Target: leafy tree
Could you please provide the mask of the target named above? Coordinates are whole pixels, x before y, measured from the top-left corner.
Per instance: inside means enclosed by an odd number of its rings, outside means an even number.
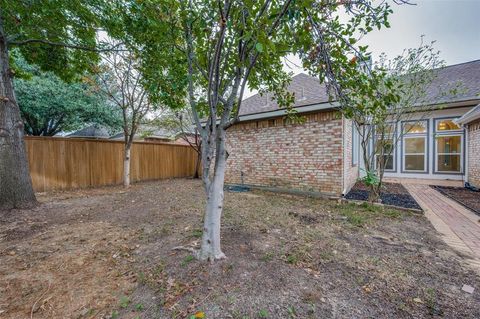
[[[15,63],[26,76],[22,78],[17,77],[14,81],[19,105],[24,125],[25,135],[52,136],[62,131],[69,131],[76,130],[90,124],[99,124],[114,129],[120,127],[121,120],[120,115],[108,102],[105,95],[101,94],[96,88],[85,81],[79,81],[67,83],[51,72],[41,71],[38,67],[30,65],[18,58]]]
[[[0,184],[0,208],[25,207],[35,205],[36,201],[30,176],[23,138],[23,123],[14,90],[13,83],[14,72],[10,65],[11,50],[16,47],[29,62],[38,65],[44,70],[49,70],[65,79],[71,79],[80,74],[93,62],[98,61],[98,50],[103,49],[98,46],[96,37],[103,20],[104,13],[108,11],[109,1],[95,0],[36,0],[32,1],[14,0],[0,0]]]
[[[374,86],[377,93],[374,101],[364,97],[360,99],[352,89],[350,104],[344,108],[345,113],[353,122],[354,127],[359,133],[362,158],[366,173],[364,180],[370,188],[369,201],[379,202],[385,170],[390,165],[395,165],[393,153],[405,134],[409,133],[410,129],[401,128],[399,124],[404,121],[409,121],[412,127],[424,120],[430,115],[432,110],[439,107],[431,104],[435,100],[439,100],[443,95],[456,95],[457,85],[450,85],[436,88],[434,96],[432,96],[431,86],[437,75],[435,69],[444,66],[444,62],[439,57],[439,52],[434,50],[433,43],[428,44],[422,44],[417,48],[405,50],[402,54],[390,60],[383,54],[375,65],[368,80],[376,78],[381,80],[366,83],[370,86]],[[364,107],[383,99],[386,106],[376,108]],[[369,149],[370,142],[373,142],[373,152]],[[389,99],[388,96],[395,96],[395,99]]]
[[[313,0],[293,1],[289,0],[281,1],[242,1],[184,0],[175,9],[179,12],[181,25],[175,20],[175,28],[183,30],[184,35],[183,46],[179,49],[186,54],[188,69],[188,93],[189,103],[199,132],[202,138],[202,177],[207,195],[203,232],[200,250],[194,252],[199,259],[204,260],[222,259],[226,256],[221,249],[220,238],[221,216],[223,208],[225,170],[228,153],[225,142],[227,129],[238,122],[245,88],[248,84],[251,88],[258,89],[266,88],[276,93],[277,100],[283,107],[288,107],[292,101],[292,96],[284,92],[290,76],[282,71],[282,60],[288,53],[317,51],[348,65],[348,60],[345,56],[348,51],[335,45],[339,40],[350,37],[361,28],[380,27],[386,23],[386,18],[390,11],[388,5],[384,3],[373,7],[369,1],[319,1]],[[335,16],[339,10],[347,10],[355,23],[343,23]],[[323,34],[328,33],[329,37],[313,37],[312,28]],[[203,122],[200,116],[203,111],[206,115]]]

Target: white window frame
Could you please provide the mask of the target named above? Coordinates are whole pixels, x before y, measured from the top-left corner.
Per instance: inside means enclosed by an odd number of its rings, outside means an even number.
[[[403,153],[402,160],[403,170],[404,172],[413,173],[423,173],[427,172],[428,167],[427,165],[428,161],[427,156],[428,158],[428,141],[427,136],[422,133],[420,134],[404,135],[403,138],[402,142],[403,146]],[[422,155],[423,153],[424,159],[424,169],[422,170],[415,170],[407,169],[405,164],[405,160],[407,155]],[[412,139],[413,138],[423,138],[424,140],[424,152],[422,153],[406,153],[406,145],[405,141],[408,139]]]
[[[389,156],[392,156],[392,168],[390,169],[384,168],[385,173],[386,172],[396,172],[396,156],[395,135],[393,134],[388,134],[385,139],[391,139],[392,141],[392,147],[394,148],[392,152]],[[377,169],[377,157],[380,155],[375,152],[376,151],[377,135],[374,135],[374,164],[374,168]],[[386,156],[388,155],[383,155]]]
[[[435,139],[435,173],[440,174],[451,174],[449,173],[461,174],[463,171],[463,159],[464,141],[463,134],[459,133],[454,134],[450,133],[448,134],[436,134]],[[460,170],[458,171],[442,171],[438,170],[438,159],[439,155],[459,155],[460,157]],[[445,137],[458,137],[456,136],[460,137],[460,152],[458,153],[439,153],[438,150],[439,149],[438,144],[438,138]],[[451,132],[453,131],[448,131]]]
[[[428,173],[429,167],[428,163],[429,159],[429,140],[428,136],[429,132],[429,120],[421,120],[417,121],[413,120],[411,121],[405,121],[401,123],[402,145],[402,172],[407,173]],[[407,155],[420,155],[423,153],[406,153],[406,143],[405,141],[410,138],[424,138],[424,150],[423,154],[424,158],[424,170],[415,170],[407,169],[405,164],[405,160]],[[425,132],[420,133],[416,132],[412,133],[409,132],[405,133],[405,125],[411,123],[424,123],[425,128]]]
[[[462,174],[464,170],[464,132],[462,128],[451,130],[437,130],[437,126],[439,122],[446,120],[454,120],[459,117],[448,117],[444,118],[440,118],[434,119],[434,141],[435,145],[434,149],[435,149],[433,156],[434,156],[434,174]],[[459,136],[461,141],[460,152],[458,153],[439,153],[438,150],[439,149],[438,144],[438,137],[453,137],[455,136]],[[460,171],[438,171],[438,159],[439,155],[460,155]]]

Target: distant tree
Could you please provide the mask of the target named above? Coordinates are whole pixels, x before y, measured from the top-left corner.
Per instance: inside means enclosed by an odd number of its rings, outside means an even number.
[[[0,0],[0,209],[9,209],[15,207],[28,207],[36,204],[36,200],[32,186],[23,138],[24,134],[23,123],[13,84],[14,70],[10,67],[12,49],[17,48],[28,62],[38,65],[44,70],[51,71],[65,79],[72,79],[99,60],[98,51],[111,48],[102,48],[97,41],[97,33],[104,22],[105,13],[109,13],[110,1],[96,0],[61,0],[55,1],[39,0],[33,1],[13,0]]]
[[[131,147],[139,126],[148,114],[159,108],[159,104],[154,103],[151,99],[140,66],[139,62],[134,53],[125,49],[126,50],[109,52],[103,55],[103,61],[97,71],[98,88],[107,95],[112,104],[121,112],[124,138],[124,169],[123,184],[126,188],[130,186],[130,167]]]
[[[176,110],[172,110],[158,119],[159,120],[155,123],[159,126],[164,127],[176,133],[176,137],[184,140],[197,154],[197,158],[195,168],[194,178],[198,178],[200,177],[199,173],[202,156],[201,146],[202,144],[202,140],[198,132],[191,109],[186,108],[184,109]]]
[[[87,82],[81,80],[67,83],[51,72],[46,72],[33,65],[29,65],[20,58],[15,61],[16,66],[21,68],[20,72],[24,73],[24,77],[17,77],[14,81],[19,105],[24,126],[25,134],[39,136],[52,136],[62,131],[69,131],[76,130],[91,124],[97,124],[102,125],[113,130],[119,128],[121,123],[121,115],[108,101],[105,95]]]

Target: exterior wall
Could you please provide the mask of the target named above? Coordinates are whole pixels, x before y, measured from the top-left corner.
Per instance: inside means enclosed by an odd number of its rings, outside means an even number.
[[[359,176],[359,163],[353,163],[353,128],[354,128],[352,120],[344,119],[343,118],[344,128],[344,173],[343,171],[344,185],[343,194],[347,194],[356,182]],[[359,143],[358,136],[356,136],[356,143]],[[360,159],[358,157],[358,162]]]
[[[226,182],[232,184],[242,184],[258,186],[274,187],[280,189],[296,190],[336,195],[340,195],[343,190],[342,174],[343,168],[342,139],[343,128],[341,115],[333,110],[304,116],[306,122],[299,124],[293,124],[283,118],[272,119],[240,123],[230,128],[227,133],[227,144],[229,155],[227,162]]]
[[[480,120],[476,121],[468,124],[467,142],[468,146],[467,157],[468,155],[468,182],[477,187],[480,187]]]

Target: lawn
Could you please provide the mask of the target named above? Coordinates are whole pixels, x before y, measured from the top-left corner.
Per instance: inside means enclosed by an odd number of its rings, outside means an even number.
[[[19,210],[0,213],[0,318],[188,318],[199,310],[208,318],[415,318],[438,316],[449,318],[480,318],[480,277],[470,269],[462,266],[460,256],[443,243],[427,220],[421,215],[377,207],[342,204],[332,201],[263,192],[226,193],[223,223],[223,249],[228,258],[212,265],[198,262],[187,252],[171,250],[174,246],[198,244],[201,233],[201,221],[205,197],[201,183],[196,180],[179,179],[137,184],[128,191],[115,187],[39,195],[42,205],[32,210]],[[474,294],[469,294],[460,290],[465,283],[476,288]]]

